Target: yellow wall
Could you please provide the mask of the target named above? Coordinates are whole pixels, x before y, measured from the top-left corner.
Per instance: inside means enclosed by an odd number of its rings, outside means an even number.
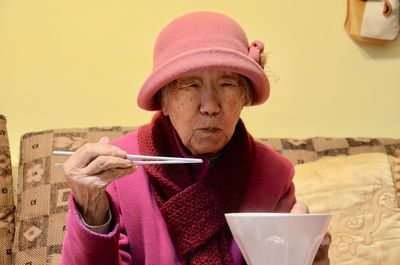
[[[201,0],[137,1],[127,0],[111,1],[37,0],[33,1],[5,0],[0,2],[0,112],[8,118],[8,125],[14,165],[18,160],[19,137],[26,132],[53,128],[122,125],[137,125],[148,121],[152,114],[141,110],[136,106],[136,95],[141,84],[151,69],[152,46],[161,27],[173,18],[188,11],[201,10],[221,11],[235,18],[247,31],[250,40],[257,39],[264,40],[269,57],[269,67],[273,74],[271,99],[263,106],[247,109],[242,113],[250,131],[256,136],[298,137],[319,136],[371,136],[400,137],[400,81],[400,41],[381,47],[357,44],[348,37],[343,29],[346,1],[285,1]]]

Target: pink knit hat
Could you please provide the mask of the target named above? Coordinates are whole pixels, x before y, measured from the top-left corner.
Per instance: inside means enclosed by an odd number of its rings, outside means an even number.
[[[153,71],[141,87],[138,98],[138,105],[145,110],[158,110],[161,108],[159,100],[155,96],[160,89],[170,82],[190,72],[202,70],[221,70],[235,72],[243,75],[249,78],[252,84],[252,105],[257,105],[266,101],[269,95],[269,81],[263,69],[260,64],[260,54],[263,50],[264,46],[261,41],[255,41],[249,45],[245,32],[235,21],[224,15],[212,12],[195,12],[177,18],[167,25],[160,33],[155,44],[153,58]]]

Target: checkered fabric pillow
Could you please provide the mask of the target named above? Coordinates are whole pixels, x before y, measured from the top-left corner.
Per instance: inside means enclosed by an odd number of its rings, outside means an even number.
[[[13,187],[12,168],[11,164],[8,138],[6,126],[6,118],[0,114],[0,264],[11,264],[12,260],[11,250],[13,238],[14,230],[14,216]]]
[[[52,156],[52,150],[74,151],[87,142],[96,142],[103,136],[107,136],[113,139],[125,134],[134,128],[113,127],[109,128],[65,129],[28,133],[21,138],[21,150],[19,166],[18,189],[17,194],[18,204],[16,218],[16,225],[13,254],[15,264],[29,265],[58,264],[60,257],[66,226],[67,200],[70,190],[64,178],[62,170],[55,168],[55,163],[62,163],[67,158]]]
[[[298,139],[288,138],[277,138],[259,139],[264,143],[288,158],[295,165],[314,161],[320,158],[330,156],[344,156],[363,153],[371,153],[375,152],[384,153],[396,157],[400,157],[400,139],[380,138],[331,138],[315,137],[313,138]]]

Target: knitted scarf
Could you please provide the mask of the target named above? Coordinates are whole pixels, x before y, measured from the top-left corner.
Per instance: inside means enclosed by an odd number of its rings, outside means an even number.
[[[247,132],[241,120],[236,125],[234,134],[228,144],[221,150],[220,155],[214,166],[207,168],[204,176],[197,180],[189,173],[193,171],[190,165],[146,165],[144,168],[148,175],[152,190],[162,214],[165,220],[172,240],[180,257],[184,264],[233,264],[230,249],[232,238],[223,213],[238,211],[248,178],[251,172],[255,148],[254,140]],[[139,128],[138,135],[139,149],[142,154],[158,156],[188,156],[188,154],[182,154],[184,148],[175,130],[170,122],[169,118],[158,112],[154,117],[151,123]]]

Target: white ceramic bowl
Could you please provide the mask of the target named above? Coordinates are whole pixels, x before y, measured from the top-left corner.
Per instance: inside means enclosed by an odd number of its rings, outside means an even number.
[[[328,214],[300,214],[278,213],[227,213],[225,216],[231,231],[248,265],[311,265],[322,240],[328,228],[332,216]]]

